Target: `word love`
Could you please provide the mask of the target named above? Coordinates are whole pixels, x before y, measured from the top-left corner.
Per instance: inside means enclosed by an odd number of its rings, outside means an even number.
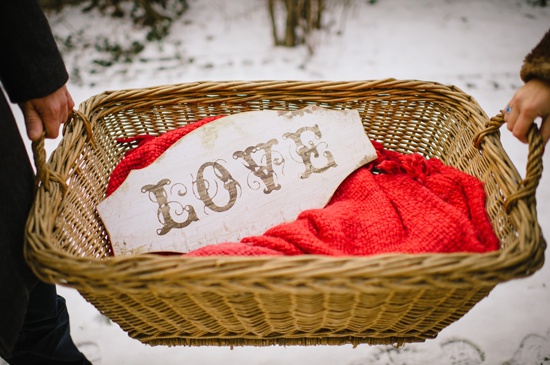
[[[231,209],[237,201],[242,184],[232,175],[222,160],[212,162],[206,162],[199,167],[196,175],[196,179],[192,179],[194,196],[200,200],[208,211],[220,213]],[[242,159],[244,168],[248,169],[248,187],[255,190],[263,186],[263,193],[268,194],[283,187],[278,180],[279,173],[273,169],[279,165],[281,174],[286,161],[281,152],[272,148],[279,143],[277,139],[270,139],[270,141],[247,147],[244,151],[237,151],[233,153],[233,159]],[[193,205],[183,205],[174,200],[167,200],[173,195],[167,189],[177,188],[177,196],[182,197],[187,196],[187,186],[181,183],[173,184],[170,188],[171,180],[164,178],[157,183],[143,186],[141,190],[144,193],[150,193],[150,199],[158,205],[159,222],[164,226],[156,231],[158,235],[164,235],[172,229],[179,229],[187,227],[191,223],[200,220]],[[294,133],[284,133],[283,138],[293,140],[296,146],[295,150],[305,170],[298,175],[302,179],[309,178],[312,174],[325,172],[329,168],[337,166],[332,153],[328,150],[321,153],[320,148],[322,141],[316,144],[312,141],[306,146],[302,137],[309,132],[317,139],[322,140],[322,135],[317,124],[311,127],[303,127]],[[186,212],[188,218],[184,221],[177,221],[173,219],[173,214],[182,215],[177,212]],[[322,154],[324,160],[321,167],[316,167],[314,162],[321,159]],[[251,184],[250,177],[256,177],[255,185]],[[225,193],[219,194],[218,185],[224,189]],[[222,196],[221,202],[214,201],[217,196]],[[258,155],[256,160],[253,155]],[[209,178],[207,172],[211,173]]]
[[[376,158],[376,153],[364,131],[357,111],[335,111],[317,107],[310,107],[292,112],[268,111],[247,112],[221,118],[207,124],[190,133],[170,147],[154,162],[145,168],[132,171],[122,185],[97,207],[109,234],[115,255],[123,255],[163,251],[188,252],[206,245],[222,242],[236,242],[246,236],[259,235],[275,225],[293,220],[304,210],[324,207],[343,180],[357,168]]]

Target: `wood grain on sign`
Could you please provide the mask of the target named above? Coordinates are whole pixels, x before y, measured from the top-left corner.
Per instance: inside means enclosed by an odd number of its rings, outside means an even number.
[[[376,158],[376,152],[365,133],[358,112],[354,110],[336,111],[313,106],[296,111],[260,111],[246,112],[221,118],[193,131],[170,147],[154,162],[145,168],[132,171],[122,185],[97,207],[109,234],[115,255],[164,251],[187,252],[209,244],[224,242],[237,242],[245,236],[259,235],[277,224],[292,221],[304,210],[324,207],[342,181],[357,168]]]

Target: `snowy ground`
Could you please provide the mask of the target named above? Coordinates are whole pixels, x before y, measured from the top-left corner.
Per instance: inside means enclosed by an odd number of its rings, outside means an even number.
[[[264,79],[307,80],[354,80],[387,78],[427,80],[456,85],[476,99],[489,116],[497,114],[521,84],[518,74],[523,58],[536,44],[550,25],[550,8],[536,8],[525,4],[525,0],[380,0],[372,6],[368,1],[351,0],[347,11],[334,7],[327,17],[330,27],[316,35],[313,56],[305,48],[287,49],[273,48],[266,2],[254,1],[192,0],[188,11],[174,27],[171,35],[161,44],[151,44],[140,57],[141,61],[131,64],[121,63],[104,70],[90,63],[91,58],[98,57],[93,48],[67,50],[65,58],[72,77],[69,87],[77,104],[102,91],[202,80],[260,80]],[[150,347],[130,338],[117,326],[104,317],[72,289],[60,288],[60,292],[67,298],[72,321],[73,338],[95,364],[195,364],[284,365],[442,364],[497,364],[501,365],[550,364],[550,317],[547,312],[550,301],[550,267],[546,265],[532,277],[499,285],[464,317],[441,332],[437,338],[426,343],[406,345],[398,349],[384,346],[295,347],[235,348]],[[141,33],[122,21],[103,18],[94,13],[83,14],[77,9],[67,9],[61,13],[49,15],[54,31],[62,40],[72,33],[74,43],[81,46],[100,34],[110,34],[125,42]],[[550,176],[546,170],[537,192],[539,219],[544,235],[550,238]],[[516,141],[503,127],[503,144],[520,172],[525,170],[526,146]],[[550,167],[550,154],[546,153],[543,164]],[[46,144],[50,151],[57,145],[58,140]]]

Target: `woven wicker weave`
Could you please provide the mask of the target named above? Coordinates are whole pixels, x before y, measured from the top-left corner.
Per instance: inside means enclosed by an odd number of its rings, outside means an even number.
[[[542,140],[534,127],[529,134],[530,153],[523,182],[501,146],[498,129],[502,123],[501,116],[490,120],[472,98],[455,87],[429,82],[388,80],[348,82],[201,82],[134,90],[106,92],[88,99],[66,124],[63,138],[46,165],[43,144],[35,145],[35,157],[40,181],[34,206],[28,219],[26,256],[37,275],[43,280],[72,287],[132,337],[150,345],[298,345],[363,343],[382,344],[421,341],[435,337],[444,328],[464,315],[498,283],[531,274],[542,266],[545,243],[537,222],[535,193],[542,171]],[[502,246],[500,251],[484,254],[392,254],[369,257],[208,257],[198,258],[150,255],[111,257],[107,234],[96,212],[96,206],[103,199],[109,175],[129,147],[117,144],[115,139],[147,133],[157,135],[208,116],[266,109],[293,110],[313,104],[335,109],[358,109],[369,138],[382,142],[387,149],[437,158],[484,181],[487,194],[487,209]]]

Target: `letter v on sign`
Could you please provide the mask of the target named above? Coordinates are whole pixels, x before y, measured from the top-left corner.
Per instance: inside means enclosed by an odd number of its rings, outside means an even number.
[[[115,255],[124,255],[165,251],[186,253],[206,245],[222,242],[236,242],[247,236],[260,235],[268,229],[280,223],[292,221],[304,210],[324,207],[342,181],[357,168],[376,158],[376,152],[364,131],[359,114],[356,110],[335,111],[316,106],[312,106],[296,111],[256,111],[240,113],[215,120],[191,132],[168,149],[154,162],[145,168],[132,171],[122,185],[98,206],[98,210],[108,232]]]

